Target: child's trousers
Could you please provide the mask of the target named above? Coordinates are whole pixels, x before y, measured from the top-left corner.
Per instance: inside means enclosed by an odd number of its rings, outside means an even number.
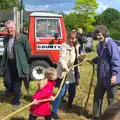
[[[66,88],[67,85],[65,84],[64,84],[58,96],[54,101],[52,105],[52,112],[57,113],[57,109],[59,108],[60,101],[63,96],[64,96]],[[74,83],[70,83],[72,84],[68,84],[68,91],[69,96],[68,101],[68,105],[72,105],[72,103],[74,99],[76,92],[76,84]]]
[[[37,118],[37,116],[33,116],[31,113],[29,116],[29,119],[27,120],[36,120]],[[45,116],[45,118],[44,116],[45,120],[51,120],[51,116]]]

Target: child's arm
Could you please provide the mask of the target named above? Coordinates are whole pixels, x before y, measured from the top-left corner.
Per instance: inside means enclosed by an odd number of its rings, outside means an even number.
[[[56,97],[52,96],[49,98],[53,101],[56,99],[54,98]]]
[[[34,104],[38,104],[38,100],[35,99],[33,100]],[[52,96],[49,98],[53,101],[56,99],[54,98],[56,97]]]
[[[35,99],[33,100],[34,104],[38,104],[38,101]]]

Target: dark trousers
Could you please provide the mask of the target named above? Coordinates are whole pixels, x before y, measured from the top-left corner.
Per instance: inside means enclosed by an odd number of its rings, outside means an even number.
[[[10,71],[8,67],[7,67],[4,75],[4,78],[3,82],[6,89],[6,91],[5,89],[6,95],[11,92],[12,92],[11,89],[11,82]]]
[[[72,84],[68,84],[68,97],[69,95],[68,100],[68,104],[72,104],[76,93],[76,84],[74,83],[70,83]]]
[[[111,86],[105,87],[102,82],[101,84],[97,84],[95,90],[94,91],[94,95],[93,110],[93,119],[95,120],[99,120],[99,118],[100,118],[102,113],[101,108],[102,110],[102,103],[105,92],[107,92],[107,95],[108,105],[114,104],[112,103],[116,102],[116,98],[117,86],[115,85],[116,86]]]
[[[4,75],[4,80],[5,86],[8,91],[9,92],[13,93],[13,99],[12,104],[14,104],[19,105],[20,103],[20,95],[21,91],[22,79],[19,78],[18,73],[16,66],[16,62],[13,60],[8,60],[7,68],[8,67],[6,70],[5,77]],[[9,81],[8,83],[6,82]]]
[[[61,97],[64,98],[65,96],[68,89],[68,97],[69,95],[68,100],[68,104],[72,104],[76,93],[76,84],[74,83],[69,83],[71,84],[66,84],[65,92],[63,96]]]
[[[68,88],[68,93],[69,91],[68,95],[69,93],[68,104],[70,104],[71,105],[74,99],[76,92],[76,84],[75,83],[71,83],[71,84],[66,85],[68,84],[64,84],[57,98],[53,101],[52,108],[52,112],[57,113],[57,109],[59,108],[60,101],[63,96],[65,96],[65,92]]]
[[[62,91],[61,89],[62,93],[61,91],[62,94],[59,95],[61,100],[61,96],[63,99],[66,94],[66,93],[68,89],[68,96],[69,94],[68,100],[68,104],[72,104],[74,98],[76,93],[76,85],[77,84],[73,83],[68,84],[64,83],[64,86]],[[56,87],[60,87],[60,86],[62,79],[57,78],[56,85]]]
[[[66,95],[67,89],[68,91],[68,96],[69,94],[68,100],[68,104],[72,104],[74,98],[76,93],[76,85],[77,84],[73,83],[68,84],[64,83],[65,84],[62,90],[61,89],[62,93],[61,91],[62,94],[59,94],[58,98],[60,95],[60,100],[62,96],[62,98]],[[60,86],[62,79],[57,78],[56,85],[56,87],[60,87]]]
[[[37,117],[32,115],[31,113],[29,116],[29,119],[27,120],[36,120],[37,118]],[[45,118],[44,116],[45,120],[51,120],[51,116],[45,116]]]

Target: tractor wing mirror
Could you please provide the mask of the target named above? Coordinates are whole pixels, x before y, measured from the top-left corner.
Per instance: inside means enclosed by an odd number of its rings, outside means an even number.
[[[58,37],[58,33],[55,33],[54,37],[55,35],[55,39],[58,39],[59,35]]]

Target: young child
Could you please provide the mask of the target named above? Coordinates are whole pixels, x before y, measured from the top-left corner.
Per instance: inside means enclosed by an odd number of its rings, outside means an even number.
[[[49,101],[47,102],[39,102],[39,103],[37,102],[38,100],[47,99],[51,97],[52,95],[53,88],[55,85],[55,81],[57,77],[57,74],[56,69],[49,67],[46,69],[45,70],[45,79],[39,81],[38,84],[38,88],[36,92],[33,96],[33,98],[32,96],[34,102],[36,103],[30,107],[30,111],[29,120],[36,120],[37,117],[44,117],[45,119],[46,120],[51,120],[50,114],[51,114],[50,106],[50,102]]]

